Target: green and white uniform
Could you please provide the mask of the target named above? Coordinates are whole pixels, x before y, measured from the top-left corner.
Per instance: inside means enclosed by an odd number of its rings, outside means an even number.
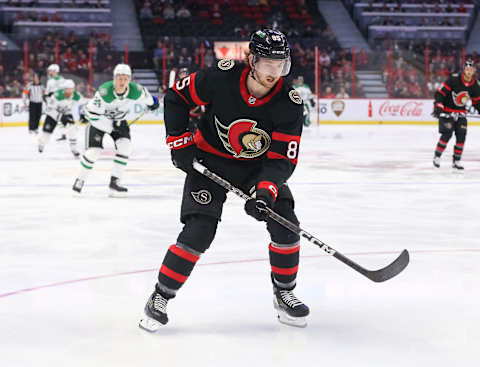
[[[42,152],[50,139],[50,138],[58,123],[61,121],[65,124],[65,132],[70,144],[71,151],[75,157],[79,156],[77,148],[77,137],[78,131],[73,118],[73,108],[87,101],[77,92],[74,90],[70,97],[66,98],[64,89],[59,89],[47,100],[46,115],[43,127],[42,133],[39,137],[39,151]]]
[[[79,104],[86,103],[86,101],[78,92],[74,91],[72,95],[68,98],[65,97],[64,89],[60,89],[53,94],[51,98],[48,99],[45,113],[53,119],[58,122],[62,115],[73,115],[73,107]]]
[[[110,186],[110,194],[113,196],[126,194],[127,189],[119,186],[121,180],[131,152],[130,128],[127,123],[126,118],[130,109],[137,103],[152,107],[156,104],[151,94],[143,87],[139,84],[130,81],[124,94],[118,95],[114,89],[114,81],[109,81],[100,86],[93,98],[87,104],[84,109],[84,114],[89,123],[86,128],[86,149],[81,158],[81,167],[73,188],[76,192],[80,193],[82,187],[89,173],[93,167],[103,148],[103,138],[105,134],[109,134],[115,142],[115,155],[113,163]],[[82,185],[78,188],[77,189],[77,185]],[[120,189],[124,191],[117,191]]]
[[[135,103],[144,104],[148,106],[155,104],[153,98],[149,92],[142,86],[134,82],[130,82],[124,95],[117,95],[114,90],[114,85],[113,81],[109,81],[100,86],[99,90],[95,94],[92,100],[89,101],[84,110],[85,115],[93,127],[110,134],[112,132],[114,122],[125,120],[128,113]]]
[[[305,126],[309,126],[311,124],[310,119],[310,114],[311,108],[315,105],[314,96],[309,86],[305,84],[301,84],[299,85],[294,85],[293,88],[299,93],[301,97],[304,102],[304,118],[305,116],[304,124]]]

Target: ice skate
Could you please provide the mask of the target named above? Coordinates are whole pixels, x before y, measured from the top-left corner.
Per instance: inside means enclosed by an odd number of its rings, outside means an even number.
[[[67,138],[65,134],[61,135],[58,139],[57,137],[56,141],[60,141],[67,140]]]
[[[41,153],[44,151],[44,146],[43,145],[39,145],[38,148],[38,152]]]
[[[279,322],[287,325],[299,327],[306,327],[307,323],[306,321],[306,317],[309,313],[309,308],[295,296],[291,290],[282,289],[277,287],[274,284],[274,296],[273,301],[277,316]]]
[[[463,165],[460,161],[461,160],[457,160],[453,159],[452,168],[458,170],[464,170],[464,166]]]
[[[147,331],[151,332],[155,332],[159,329],[161,325],[167,324],[168,320],[167,312],[166,310],[168,299],[162,296],[157,290],[156,287],[154,291],[148,300],[146,305],[144,309],[145,315],[140,319],[139,323],[139,327]]]
[[[442,158],[435,156],[433,159],[433,165],[437,168],[441,167],[440,166],[440,159]]]
[[[84,180],[77,178],[75,181],[73,186],[72,189],[76,194],[80,194],[84,184]]]
[[[119,179],[116,177],[112,176],[111,179],[109,186],[110,192],[109,196],[114,197],[125,197],[128,191],[129,190],[125,187],[119,185]]]

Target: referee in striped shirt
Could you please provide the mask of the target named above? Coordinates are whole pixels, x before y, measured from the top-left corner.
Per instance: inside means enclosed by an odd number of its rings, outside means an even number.
[[[25,108],[28,104],[29,108],[29,133],[34,134],[38,134],[38,127],[42,112],[42,104],[43,100],[44,88],[40,83],[39,77],[36,73],[33,78],[33,83],[29,83],[24,90],[22,97]],[[27,104],[27,98],[30,101]]]

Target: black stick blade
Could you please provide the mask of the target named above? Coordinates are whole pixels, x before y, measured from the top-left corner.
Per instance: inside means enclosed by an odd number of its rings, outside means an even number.
[[[397,275],[405,269],[409,262],[409,254],[407,250],[403,250],[401,254],[391,263],[387,266],[381,269],[377,270],[369,270],[360,265],[338,252],[334,252],[333,256],[347,265],[360,273],[365,276],[369,279],[375,282],[383,282],[392,278]]]
[[[368,271],[368,274],[365,274],[368,278],[375,282],[383,282],[390,279],[394,277],[400,273],[406,268],[409,263],[409,253],[405,248],[400,255],[392,263],[385,267],[381,269],[374,271]]]

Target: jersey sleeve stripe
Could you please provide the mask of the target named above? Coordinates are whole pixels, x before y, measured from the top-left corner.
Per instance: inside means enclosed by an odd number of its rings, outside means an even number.
[[[447,84],[443,83],[442,82],[442,86],[448,90],[449,91],[451,91],[451,86],[450,88]]]
[[[436,90],[444,96],[446,96],[446,94],[440,89]]]
[[[289,161],[296,165],[298,161],[298,159],[297,158],[293,159],[290,159],[285,156],[275,152],[270,151],[268,152],[267,153],[267,158],[272,159],[284,159]]]
[[[286,142],[295,141],[300,142],[300,136],[293,135],[282,133],[277,132],[273,132],[272,135],[272,139],[274,140]]]
[[[190,94],[194,103],[199,106],[208,104],[207,103],[207,102],[202,101],[199,97],[196,91],[195,84],[196,73],[193,73],[191,76],[191,81],[189,85],[189,88]]]

